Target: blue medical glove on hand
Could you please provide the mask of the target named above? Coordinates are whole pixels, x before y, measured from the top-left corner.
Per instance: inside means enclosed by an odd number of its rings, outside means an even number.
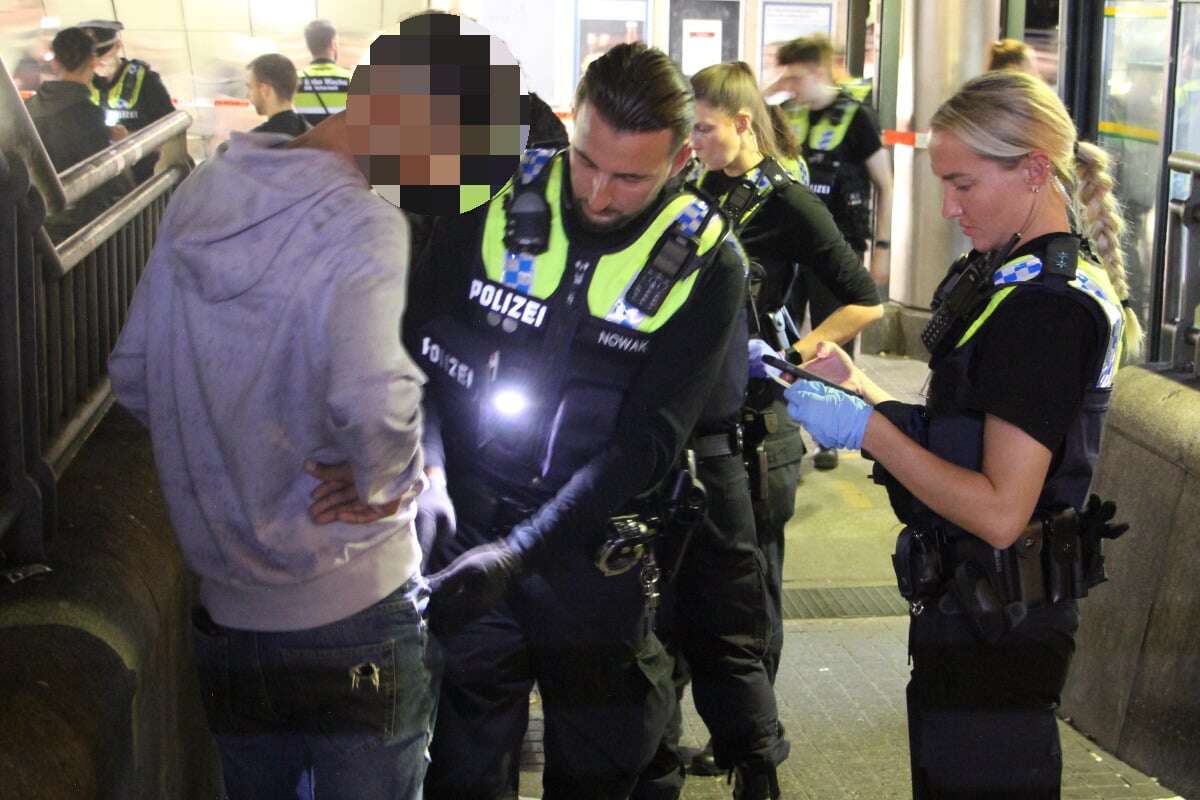
[[[749,374],[750,378],[773,379],[781,374],[779,370],[766,364],[762,360],[762,355],[770,355],[783,358],[779,352],[773,349],[768,343],[761,339],[753,338],[748,340]]]
[[[873,407],[857,397],[828,387],[815,381],[798,380],[783,393],[788,403],[789,415],[804,427],[822,447],[860,450],[868,420],[873,411]]]

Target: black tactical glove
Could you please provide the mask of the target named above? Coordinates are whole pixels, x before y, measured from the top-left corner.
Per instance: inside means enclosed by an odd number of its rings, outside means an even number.
[[[477,546],[459,556],[449,566],[429,577],[430,594],[429,624],[436,634],[451,632],[474,619],[493,607],[501,600],[511,581],[524,572],[525,564],[522,556],[502,540]]]
[[[1091,494],[1085,507],[1078,515],[1079,523],[1082,535],[1098,541],[1102,538],[1109,539],[1116,539],[1129,529],[1129,523],[1115,524],[1111,522],[1116,512],[1116,504],[1111,501],[1102,501],[1097,494]]]

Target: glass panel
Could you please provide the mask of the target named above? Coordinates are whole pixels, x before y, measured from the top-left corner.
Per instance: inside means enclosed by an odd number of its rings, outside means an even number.
[[[1116,2],[1105,5],[1103,75],[1099,141],[1113,158],[1118,198],[1124,206],[1127,225],[1125,248],[1126,266],[1130,287],[1130,301],[1140,319],[1149,320],[1149,305],[1152,294],[1153,251],[1158,183],[1162,161],[1161,134],[1165,127],[1165,100],[1169,54],[1162,44],[1170,40],[1171,2],[1163,0],[1159,2]]]
[[[1188,4],[1180,8],[1179,48],[1176,61],[1177,65],[1175,109],[1172,145],[1172,150],[1200,153],[1200,4]],[[1171,172],[1171,199],[1182,200],[1186,198],[1190,187],[1190,181],[1187,175]]]
[[[1060,33],[1059,28],[1059,0],[1027,0],[1025,15],[1025,42],[1033,52],[1034,63],[1040,77],[1057,90],[1059,62]]]

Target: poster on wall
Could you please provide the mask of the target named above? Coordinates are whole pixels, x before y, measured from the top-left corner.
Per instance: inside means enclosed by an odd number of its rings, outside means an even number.
[[[670,0],[669,55],[689,77],[708,65],[739,59],[741,0]]]
[[[722,22],[718,19],[711,20],[703,19],[683,19],[682,24],[682,47],[681,68],[686,75],[692,75],[707,66],[720,62],[722,53]]]
[[[579,0],[577,7],[576,74],[576,84],[590,63],[618,44],[648,40],[648,0]]]
[[[832,29],[832,4],[825,3],[763,2],[762,10],[760,75],[765,86],[770,84],[776,71],[775,54],[780,44],[795,38],[820,33],[831,37]]]

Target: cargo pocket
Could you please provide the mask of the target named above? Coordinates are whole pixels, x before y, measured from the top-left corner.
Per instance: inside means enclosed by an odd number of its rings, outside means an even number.
[[[389,640],[361,646],[313,649],[281,648],[280,653],[284,666],[293,726],[300,731],[327,736],[343,753],[395,736],[395,714],[397,690],[397,672],[394,642]]]

